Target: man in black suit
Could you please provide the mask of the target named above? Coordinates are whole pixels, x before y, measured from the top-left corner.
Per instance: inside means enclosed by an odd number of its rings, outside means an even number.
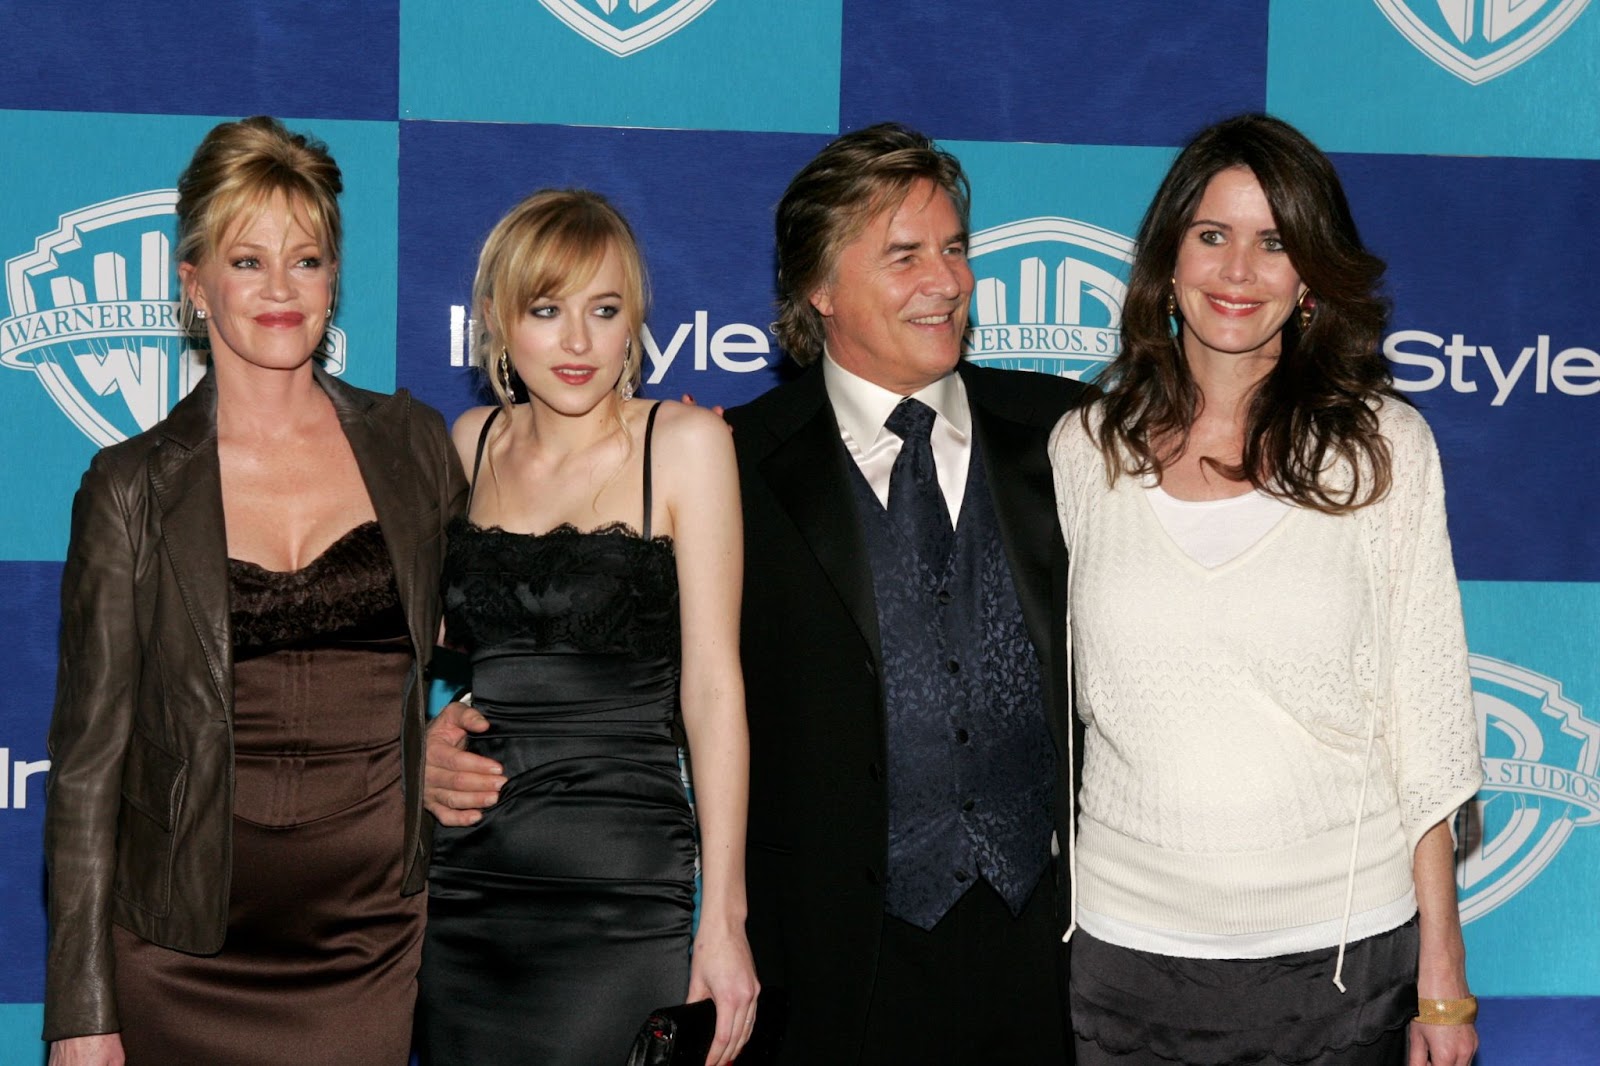
[[[960,358],[973,277],[967,258],[969,187],[956,159],[916,132],[887,123],[837,138],[796,176],[778,206],[779,340],[805,372],[726,416],[735,431],[746,532],[742,649],[752,754],[747,868],[750,937],[764,988],[787,990],[791,1011],[783,1061],[798,1064],[1024,1064],[1068,1062],[1063,945],[1066,884],[1052,837],[1066,843],[1068,732],[1064,622],[1066,559],[1057,524],[1046,443],[1051,427],[1084,391],[1068,379],[966,366]]]

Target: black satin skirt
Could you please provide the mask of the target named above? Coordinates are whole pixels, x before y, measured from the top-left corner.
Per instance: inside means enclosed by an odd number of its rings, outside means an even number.
[[[1329,948],[1258,960],[1217,960],[1171,957],[1110,945],[1078,930],[1071,941],[1069,996],[1078,1066],[1397,1066],[1405,1066],[1408,1022],[1416,1015],[1417,925],[1415,917],[1400,928],[1347,945],[1342,979],[1348,991],[1342,993],[1332,984],[1337,948]]]
[[[508,781],[498,802],[476,826],[436,832],[418,1009],[419,1049],[426,1066],[601,1066],[624,1063],[633,1037],[651,1009],[683,1001],[687,988],[694,886],[695,834],[669,724],[677,687],[673,664],[578,652],[526,655],[509,648],[474,663],[475,704],[492,721],[490,731],[469,741],[472,750],[502,762]]]

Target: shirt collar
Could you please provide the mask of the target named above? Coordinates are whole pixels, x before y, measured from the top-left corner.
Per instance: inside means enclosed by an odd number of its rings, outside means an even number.
[[[847,370],[834,361],[825,351],[823,357],[824,383],[840,429],[862,448],[871,446],[883,430],[884,423],[903,397]],[[970,435],[971,419],[964,384],[959,375],[953,371],[911,395],[931,408],[963,439]]]

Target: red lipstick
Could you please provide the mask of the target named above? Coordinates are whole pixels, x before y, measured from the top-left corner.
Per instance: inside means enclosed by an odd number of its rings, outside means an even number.
[[[267,328],[291,328],[300,326],[305,320],[304,314],[297,312],[274,312],[272,313],[265,313],[255,316],[254,320],[260,325]]]

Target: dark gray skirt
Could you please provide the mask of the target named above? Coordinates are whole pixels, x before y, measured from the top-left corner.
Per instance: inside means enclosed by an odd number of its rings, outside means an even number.
[[[1162,1066],[1174,1062],[1193,1066],[1386,1066],[1405,1063],[1407,1023],[1416,1015],[1417,924],[1416,917],[1398,929],[1348,944],[1342,978],[1348,991],[1342,993],[1332,984],[1336,947],[1259,960],[1216,960],[1169,957],[1106,944],[1079,930],[1071,940],[1070,1003],[1079,1066]]]

